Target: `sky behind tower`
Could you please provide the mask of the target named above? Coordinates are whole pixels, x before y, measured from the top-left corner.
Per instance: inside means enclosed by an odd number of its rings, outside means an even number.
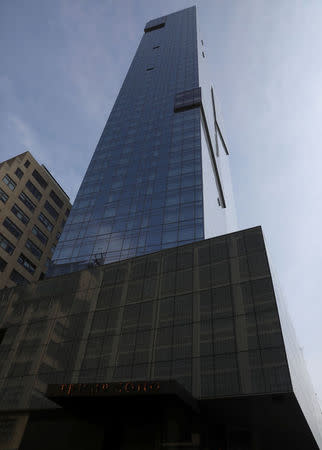
[[[318,0],[299,1],[233,0],[164,0],[160,2],[148,0],[55,0],[34,0],[27,2],[3,0],[0,5],[0,161],[5,160],[28,149],[40,163],[44,163],[73,200],[143,33],[144,25],[149,20],[197,4],[199,23],[216,92],[220,99],[226,137],[231,155],[231,167],[239,229],[262,225],[272,265],[278,276],[320,404],[322,399],[322,373],[321,328],[322,307],[320,281],[322,266],[322,245],[319,236],[321,217],[322,182],[321,177],[322,155],[320,150],[322,105],[322,3]]]

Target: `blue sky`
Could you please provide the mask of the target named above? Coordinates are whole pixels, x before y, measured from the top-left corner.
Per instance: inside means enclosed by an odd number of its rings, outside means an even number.
[[[320,237],[322,185],[321,177],[322,155],[320,148],[322,107],[322,2],[318,0],[281,0],[270,2],[266,0],[202,0],[195,2],[187,0],[97,0],[33,1],[2,0],[0,7],[0,161],[29,149],[38,161],[46,165],[73,200],[143,32],[144,24],[150,19],[196,4],[198,8],[199,24],[205,41],[207,58],[225,123],[225,135],[230,148],[232,176],[240,229],[262,224],[273,267],[277,273],[320,404],[322,399],[322,329],[321,325],[322,307],[320,282],[322,269],[322,246]]]

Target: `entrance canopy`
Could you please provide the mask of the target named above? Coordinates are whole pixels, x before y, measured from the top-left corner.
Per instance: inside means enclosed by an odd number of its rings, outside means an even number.
[[[133,407],[138,410],[148,405],[152,409],[159,408],[163,405],[176,403],[195,413],[199,413],[199,405],[197,400],[175,380],[169,381],[142,381],[99,383],[52,384],[48,385],[46,396],[48,399],[65,408],[72,409],[76,409],[80,412],[92,409],[97,412],[102,412],[102,408],[106,414],[106,409],[110,409],[111,413],[115,413],[120,409],[129,408]]]

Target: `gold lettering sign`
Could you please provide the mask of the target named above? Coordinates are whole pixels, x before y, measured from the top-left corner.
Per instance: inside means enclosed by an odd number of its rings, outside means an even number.
[[[160,391],[160,384],[157,382],[114,382],[110,383],[92,383],[88,384],[84,383],[68,384],[61,384],[58,388],[59,392],[69,396],[80,394],[98,395],[101,394],[115,394],[138,393],[144,394],[145,393],[156,393]]]

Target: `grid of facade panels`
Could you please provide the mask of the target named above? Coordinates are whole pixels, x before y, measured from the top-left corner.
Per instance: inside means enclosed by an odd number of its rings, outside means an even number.
[[[99,142],[75,201],[74,206],[54,255],[55,264],[79,263],[103,259],[105,263],[140,255],[198,240],[204,238],[200,125],[200,109],[174,112],[175,98],[177,93],[199,88],[198,73],[197,39],[195,7],[183,11],[167,16],[164,27],[147,31],[142,39]],[[68,271],[66,267],[52,268],[52,274]]]
[[[139,380],[176,380],[197,398],[214,398],[249,394],[287,392],[291,390],[291,385],[276,304],[261,229],[257,228],[203,241],[43,281],[26,287],[3,291],[1,301],[1,333],[0,355],[1,409],[51,407],[43,395],[49,383],[86,383]]]

